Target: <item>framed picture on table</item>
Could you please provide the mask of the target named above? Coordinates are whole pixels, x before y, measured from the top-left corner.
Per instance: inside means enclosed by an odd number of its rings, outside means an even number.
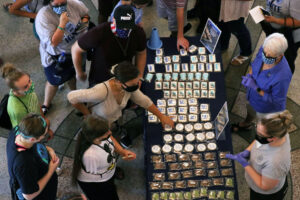
[[[200,39],[200,41],[207,49],[211,54],[215,52],[214,51],[217,45],[221,34],[221,30],[214,24],[212,20],[208,18],[206,25]]]

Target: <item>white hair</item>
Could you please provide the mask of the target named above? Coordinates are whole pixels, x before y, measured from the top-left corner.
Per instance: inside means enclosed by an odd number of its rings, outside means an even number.
[[[283,34],[279,33],[274,33],[270,35],[265,39],[265,40],[263,44],[263,48],[265,51],[272,52],[275,56],[279,56],[283,54],[287,50],[288,46],[288,44],[287,40]]]

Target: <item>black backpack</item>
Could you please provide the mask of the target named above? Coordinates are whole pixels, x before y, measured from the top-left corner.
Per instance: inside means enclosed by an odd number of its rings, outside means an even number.
[[[9,94],[6,94],[2,99],[0,105],[0,127],[10,130],[12,129],[12,125],[10,119],[10,118],[7,111],[7,103],[8,105]]]

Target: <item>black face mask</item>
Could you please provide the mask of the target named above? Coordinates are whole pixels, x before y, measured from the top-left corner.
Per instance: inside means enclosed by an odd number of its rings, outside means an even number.
[[[138,84],[133,86],[128,86],[124,83],[123,83],[126,87],[126,88],[122,86],[123,89],[128,92],[132,92],[136,91],[139,87],[139,85]]]
[[[256,133],[255,138],[258,142],[262,144],[266,144],[271,143],[266,139],[271,138],[273,137],[262,137],[257,134]]]

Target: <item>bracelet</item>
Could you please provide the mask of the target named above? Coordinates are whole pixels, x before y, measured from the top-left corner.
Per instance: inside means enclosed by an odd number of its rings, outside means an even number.
[[[64,31],[64,28],[63,28],[59,26],[57,26],[57,28],[63,31]]]

